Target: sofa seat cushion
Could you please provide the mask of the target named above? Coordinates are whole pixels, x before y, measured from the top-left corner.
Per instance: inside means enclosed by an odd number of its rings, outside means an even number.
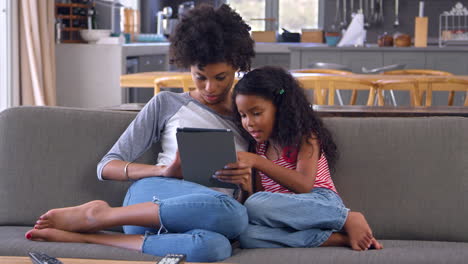
[[[55,257],[72,258],[106,259],[119,260],[144,260],[149,261],[158,260],[159,258],[154,256],[131,250],[122,249],[115,247],[101,245],[80,243],[67,243],[45,242],[39,242],[27,240],[24,235],[24,234],[33,227],[15,226],[0,226],[0,256],[27,256],[28,252],[33,251],[43,252]]]
[[[468,243],[446,242],[416,241],[390,240],[383,240],[379,241],[384,245],[384,250],[371,250],[363,252],[354,251],[348,248],[340,247],[308,248],[290,248],[268,249],[245,249],[236,251],[233,256],[225,261],[231,263],[249,263],[262,264],[285,263],[303,264],[318,263],[345,263],[349,264],[354,263],[358,264],[369,263],[389,264],[414,263],[467,263],[468,257]]]

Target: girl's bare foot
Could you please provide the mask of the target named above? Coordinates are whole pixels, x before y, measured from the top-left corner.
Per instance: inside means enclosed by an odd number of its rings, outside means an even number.
[[[326,241],[320,246],[322,247],[335,246],[333,247],[344,246],[350,246],[349,240],[349,236],[347,235],[348,234],[335,232],[331,234],[327,241]]]
[[[34,227],[36,229],[44,229],[48,228],[59,229],[64,231],[79,232],[94,232],[100,230],[100,224],[99,222],[100,216],[104,214],[106,210],[111,208],[106,201],[95,200],[78,206],[50,210],[41,216],[39,218]]]
[[[349,244],[353,250],[361,251],[366,250],[370,248],[381,249],[383,248],[381,244],[373,237],[371,228],[369,226],[365,218],[361,213],[357,212],[349,212],[348,217],[345,223],[344,228],[347,233],[349,237]]]

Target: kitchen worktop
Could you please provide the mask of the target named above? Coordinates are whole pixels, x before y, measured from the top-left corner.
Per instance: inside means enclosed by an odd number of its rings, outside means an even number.
[[[468,51],[468,46],[452,46],[440,47],[436,45],[422,48],[416,47],[410,46],[412,47],[380,47],[375,44],[368,44],[363,47],[330,47],[323,44],[301,43],[303,45],[293,45],[288,48],[292,51],[297,50],[324,50],[331,51],[335,50],[344,51],[400,51],[404,52],[407,51],[411,52],[420,51],[426,52],[431,51],[438,51],[436,52],[445,51]]]
[[[410,52],[419,51],[468,51],[468,46],[452,46],[440,47],[437,45],[431,45],[425,48],[407,47],[378,47],[377,44],[368,44],[363,47],[330,47],[322,43],[286,43],[282,42],[278,43],[256,42],[255,47],[256,53],[288,53],[292,50],[318,50],[323,49],[329,51],[334,50],[371,51],[412,51]],[[140,51],[144,49],[149,49],[163,52],[167,52],[169,45],[168,41],[164,43],[138,43],[124,44],[123,46],[125,49],[130,51],[134,49]]]
[[[259,42],[255,44],[255,51],[258,53],[271,53],[288,54],[292,51],[318,50],[333,51],[392,51],[413,52],[422,51],[426,52],[431,51],[468,51],[468,46],[454,46],[440,47],[435,45],[423,48],[409,47],[379,47],[375,44],[368,44],[363,47],[330,47],[325,44],[319,43],[273,43]],[[123,51],[126,56],[134,56],[156,54],[167,54],[169,49],[169,42],[156,42],[152,43],[133,43],[121,45]],[[103,47],[110,46],[108,45],[86,44],[59,44],[60,45],[66,45],[69,47],[72,45],[76,45],[83,48]],[[112,46],[117,46],[115,45],[109,45]]]
[[[298,48],[306,46],[304,43],[256,43],[255,47],[256,53],[289,53],[291,47],[296,47]],[[158,43],[136,43],[124,44],[123,47],[129,54],[136,52],[141,53],[142,50],[150,50],[154,52],[159,53],[159,52],[164,53],[168,51],[169,46],[169,42],[162,42]],[[326,44],[314,44],[317,46],[322,46],[326,47]]]

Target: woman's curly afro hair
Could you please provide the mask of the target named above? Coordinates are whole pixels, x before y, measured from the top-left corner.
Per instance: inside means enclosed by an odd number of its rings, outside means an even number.
[[[255,56],[254,47],[254,42],[249,35],[250,27],[241,19],[243,18],[228,6],[224,4],[216,9],[208,5],[203,4],[198,7],[191,10],[184,15],[177,26],[173,35],[170,39],[171,43],[169,52],[170,54],[170,62],[181,68],[188,68],[194,65],[202,67],[208,64],[225,62],[237,69],[241,71],[249,71],[251,66],[251,59]]]
[[[242,128],[240,113],[239,115],[235,101],[237,95],[252,95],[261,97],[272,102],[276,108],[275,122],[272,133],[271,138],[282,147],[291,147],[296,150],[300,145],[303,138],[311,137],[312,132],[317,138],[320,145],[320,151],[323,151],[327,159],[330,169],[333,170],[336,161],[338,157],[337,148],[333,140],[330,132],[324,125],[321,120],[316,114],[306,97],[303,89],[295,78],[289,73],[282,68],[270,66],[265,66],[253,70],[246,74],[235,86],[232,95],[233,111],[237,125]]]

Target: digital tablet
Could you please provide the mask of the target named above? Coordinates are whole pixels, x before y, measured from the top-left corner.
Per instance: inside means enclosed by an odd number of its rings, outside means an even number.
[[[223,169],[226,164],[236,162],[237,160],[233,131],[229,129],[219,129],[193,128],[185,127],[183,128],[177,128],[177,134],[176,134],[181,161],[182,173],[185,180],[197,183],[209,187],[233,188],[237,188],[237,185],[219,181],[213,177],[216,171]]]

